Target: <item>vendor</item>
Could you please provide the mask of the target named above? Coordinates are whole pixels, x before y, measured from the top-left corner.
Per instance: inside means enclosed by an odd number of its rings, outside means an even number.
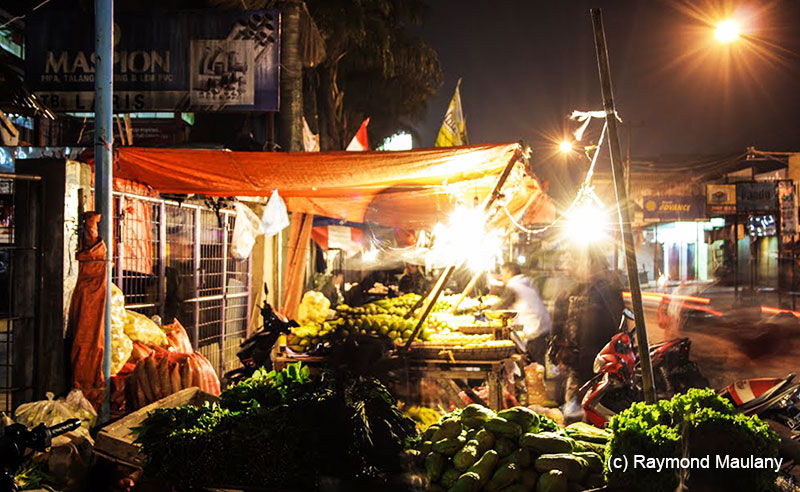
[[[429,282],[418,265],[407,263],[405,265],[405,272],[400,278],[398,288],[400,292],[404,294],[413,293],[421,295],[425,295],[429,286]]]
[[[526,347],[530,359],[540,364],[544,364],[545,354],[547,350],[548,340],[551,328],[551,319],[547,310],[538,293],[527,276],[522,274],[520,266],[516,263],[508,262],[501,267],[501,274],[504,284],[504,288],[501,295],[501,299],[492,309],[512,309],[518,313],[517,322],[523,326],[523,337],[526,341]]]
[[[330,278],[320,290],[330,302],[330,308],[333,309],[344,302],[344,298],[342,292],[342,287],[344,276],[342,271],[334,271]]]

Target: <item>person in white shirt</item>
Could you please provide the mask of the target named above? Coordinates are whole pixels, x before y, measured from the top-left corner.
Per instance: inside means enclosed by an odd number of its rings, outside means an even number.
[[[527,349],[530,359],[540,364],[544,364],[545,356],[552,324],[550,316],[539,294],[527,276],[523,275],[519,264],[508,262],[501,267],[501,274],[505,286],[500,300],[493,308],[498,309],[511,309],[518,313],[516,322],[523,326],[523,338],[526,342]]]

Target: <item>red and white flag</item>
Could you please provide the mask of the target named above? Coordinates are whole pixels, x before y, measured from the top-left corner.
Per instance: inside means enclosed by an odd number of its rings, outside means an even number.
[[[367,127],[369,123],[370,119],[368,118],[364,120],[355,136],[349,144],[346,149],[348,151],[365,151],[369,150],[368,138],[367,133]]]

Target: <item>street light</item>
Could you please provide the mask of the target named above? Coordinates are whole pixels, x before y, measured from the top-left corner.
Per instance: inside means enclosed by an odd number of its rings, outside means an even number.
[[[570,153],[573,149],[573,146],[571,142],[567,140],[564,140],[560,142],[559,146],[559,150],[564,154]]]
[[[740,38],[741,30],[739,23],[736,20],[728,19],[718,23],[714,33],[715,38],[720,42],[725,44],[733,42]]]

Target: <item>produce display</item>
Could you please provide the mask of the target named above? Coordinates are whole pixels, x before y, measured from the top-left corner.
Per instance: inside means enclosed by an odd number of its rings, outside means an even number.
[[[605,444],[610,437],[607,432],[578,423],[561,430],[552,420],[522,406],[496,412],[475,403],[447,415],[426,430],[416,447],[432,491],[465,492],[573,492],[603,486],[603,455]]]
[[[401,403],[399,407],[404,414],[415,422],[418,432],[424,432],[426,429],[440,420],[442,415],[434,409],[422,406],[405,406]]]
[[[304,489],[318,486],[321,477],[330,476],[345,479],[375,476],[383,472],[399,472],[403,448],[417,436],[414,422],[401,414],[390,392],[378,380],[325,372],[318,376],[311,376],[307,368],[293,363],[281,372],[258,370],[253,377],[223,392],[218,403],[204,406],[161,409],[152,412],[137,430],[139,442],[146,457],[145,473],[162,479],[175,488],[222,486],[233,488],[249,486]]]
[[[152,320],[143,314],[125,309],[126,316],[124,328],[125,334],[134,342],[138,342],[165,347],[168,345],[167,336],[161,328]]]
[[[293,328],[292,332],[287,339],[287,345],[293,352],[302,353],[311,351],[321,343],[345,338],[356,335],[384,337],[399,345],[407,342],[418,322],[418,318],[412,316],[407,319],[403,318],[421,297],[416,294],[407,294],[398,297],[379,300],[359,307],[353,307],[343,304],[336,307],[336,319],[326,320],[321,311],[316,311],[312,306],[324,306],[327,315],[327,305],[316,300],[318,292],[310,291],[304,295],[303,301],[307,306],[304,310],[301,302],[299,321],[301,326]],[[463,324],[477,325],[473,316],[456,316],[449,313],[452,308],[451,302],[461,296],[448,296],[455,299],[441,298],[434,306],[433,312],[428,316],[415,340],[423,343],[428,342],[432,345],[449,345],[467,348],[481,346],[512,346],[511,342],[492,342],[492,335],[465,335],[452,330]]]
[[[330,301],[320,292],[311,290],[306,292],[303,296],[300,304],[298,308],[297,322],[302,325],[311,324],[320,324],[326,320],[330,306]]]
[[[778,456],[779,439],[758,417],[748,417],[736,412],[730,402],[720,397],[712,390],[691,389],[685,394],[678,394],[670,400],[662,400],[654,404],[636,403],[613,418],[609,426],[613,434],[606,452],[616,457],[642,455],[656,459],[684,457],[688,451],[690,457],[725,456],[735,459],[774,458]],[[713,462],[709,469],[695,468],[689,475],[688,490],[745,490],[755,492],[774,490],[777,473],[774,466],[758,469],[725,469],[722,474]],[[631,487],[640,492],[671,492],[677,488],[679,478],[673,473],[658,473],[656,469],[637,468],[624,471],[612,470],[608,473],[609,486],[622,488]]]

